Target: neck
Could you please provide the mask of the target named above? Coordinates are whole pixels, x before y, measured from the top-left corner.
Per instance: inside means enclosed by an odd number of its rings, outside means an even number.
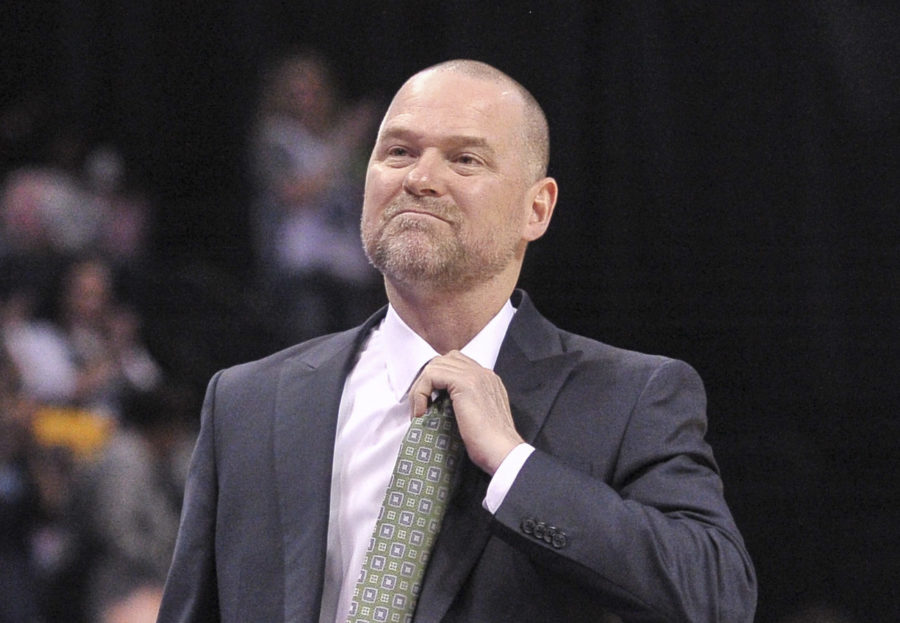
[[[445,289],[423,287],[419,284],[412,286],[397,284],[385,278],[385,285],[388,299],[402,320],[441,355],[460,349],[479,333],[500,310],[509,298],[515,286],[515,279],[508,283],[498,278],[476,287],[457,292],[449,292]]]

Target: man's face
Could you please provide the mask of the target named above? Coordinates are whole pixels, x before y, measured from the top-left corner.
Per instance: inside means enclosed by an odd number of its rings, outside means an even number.
[[[362,217],[362,238],[368,259],[390,280],[410,285],[419,284],[453,290],[484,282],[504,271],[517,270],[527,243],[522,234],[530,212],[530,190],[534,181],[530,177],[522,131],[524,118],[520,96],[513,90],[497,84],[450,72],[431,72],[415,77],[399,91],[384,119],[368,167]]]

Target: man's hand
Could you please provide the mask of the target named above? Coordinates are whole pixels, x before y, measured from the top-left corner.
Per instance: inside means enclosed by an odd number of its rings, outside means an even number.
[[[435,357],[424,368],[410,389],[410,400],[414,418],[424,414],[433,391],[445,390],[449,393],[460,433],[470,459],[483,470],[492,476],[508,453],[516,446],[524,441],[515,429],[505,388],[501,380],[492,370],[486,369],[470,358],[457,351],[452,351],[443,356]]]

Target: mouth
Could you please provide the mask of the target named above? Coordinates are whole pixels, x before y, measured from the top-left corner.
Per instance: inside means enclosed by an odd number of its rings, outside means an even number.
[[[454,228],[459,220],[456,206],[449,200],[430,197],[422,197],[414,198],[403,196],[396,198],[387,206],[383,215],[383,222],[391,221],[398,217],[404,217],[400,222],[406,222],[413,226],[420,224],[424,227],[432,219],[444,222]]]
[[[409,215],[428,218],[428,217],[439,220],[449,223],[447,219],[439,215],[429,211],[412,209],[403,209],[394,214],[393,216]]]
[[[387,215],[387,220],[392,220],[395,218],[403,216],[412,221],[419,221],[424,222],[432,219],[440,221],[452,226],[454,221],[446,211],[441,210],[428,209],[424,207],[404,205],[406,206],[399,206]]]

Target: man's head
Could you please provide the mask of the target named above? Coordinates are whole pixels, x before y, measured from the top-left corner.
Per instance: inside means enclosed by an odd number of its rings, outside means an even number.
[[[538,104],[525,88],[495,68],[479,62],[462,60],[445,62],[413,75],[398,91],[383,120],[369,164],[362,220],[362,236],[367,256],[392,284],[463,291],[493,281],[511,289],[517,279],[527,243],[542,236],[552,215],[557,193],[555,181],[545,177],[549,150],[547,122]]]

